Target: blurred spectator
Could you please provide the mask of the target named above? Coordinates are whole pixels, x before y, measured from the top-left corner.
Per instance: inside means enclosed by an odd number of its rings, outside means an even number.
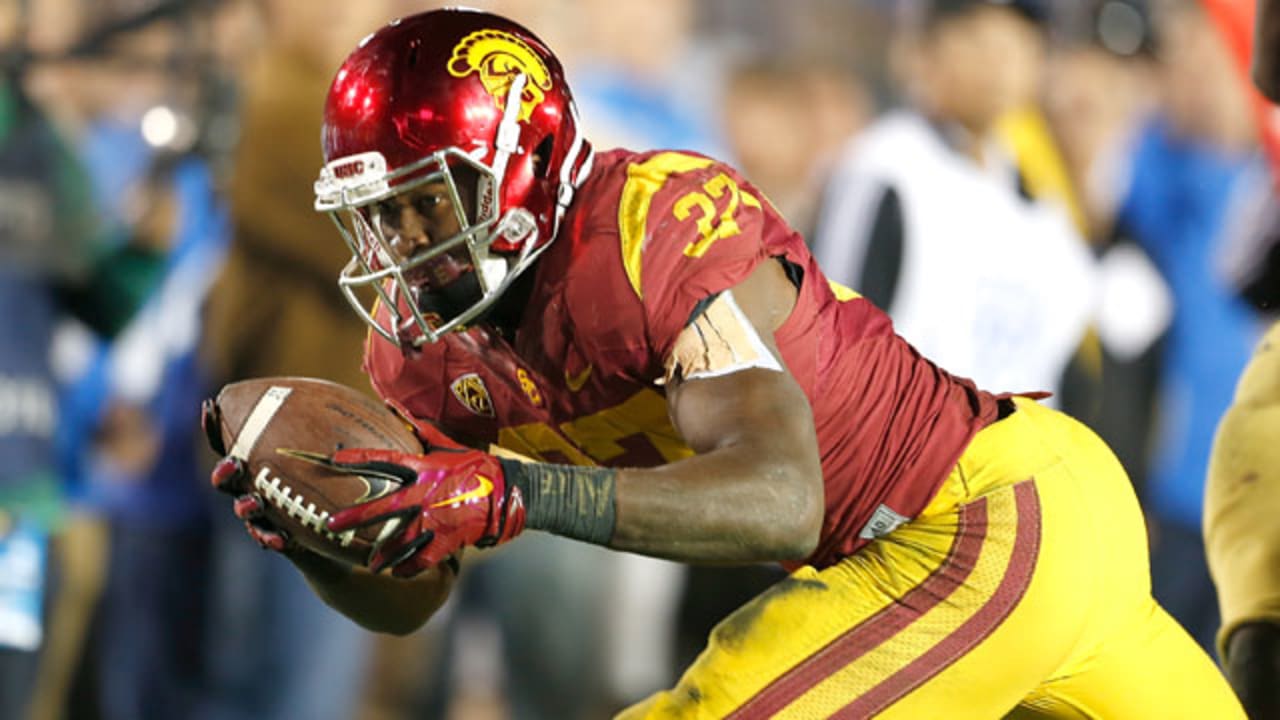
[[[84,252],[73,244],[88,237],[84,226],[74,227],[86,206],[78,204],[83,195],[68,184],[76,182],[71,161],[55,132],[10,76],[0,87],[0,256],[0,311],[6,319],[0,326],[0,378],[5,396],[0,432],[0,575],[0,715],[17,718],[27,703],[43,633],[42,604],[45,591],[47,542],[59,508],[54,442],[57,423],[56,390],[49,362],[52,333],[60,310],[52,288],[64,269],[58,266]]]
[[[365,330],[337,290],[335,279],[347,256],[327,220],[313,211],[311,185],[323,161],[318,140],[320,109],[340,52],[388,14],[386,3],[349,4],[338,8],[316,4],[273,0],[263,5],[266,29],[256,53],[244,61],[240,133],[228,189],[234,240],[226,264],[211,294],[204,344],[217,383],[283,374],[327,378],[356,388],[368,388],[360,370],[360,349]],[[220,720],[234,718],[352,718],[363,688],[371,641],[369,634],[325,606],[308,588],[302,576],[273,555],[254,547],[230,513],[218,512],[209,668],[210,703],[198,717]]]
[[[59,292],[81,290],[112,271],[109,254],[99,252],[85,175],[46,111],[28,93],[29,18],[23,6],[6,2],[0,9],[0,45],[7,49],[0,75],[0,315],[6,319],[0,326],[0,419],[0,717],[21,717],[35,696],[38,651],[54,628],[46,624],[44,606],[51,589],[50,533],[58,531],[60,507],[54,436],[60,424],[50,352],[55,324],[68,307],[68,296]]]
[[[1055,204],[1068,214],[1077,232],[1087,241],[1092,240],[1077,189],[1064,158],[1058,138],[1054,135],[1043,110],[1051,15],[1048,0],[1015,0],[1010,6],[1018,11],[1019,20],[1006,27],[1003,54],[1006,59],[998,72],[1005,76],[1002,84],[1009,88],[1011,103],[995,124],[995,137],[1009,154],[1016,169],[1016,180],[1019,193],[1035,201]],[[1095,323],[1091,323],[1065,369],[1057,389],[1056,401],[1059,408],[1092,426],[1096,420],[1101,400],[1103,358]]]
[[[973,0],[935,0],[918,5],[902,19],[904,32],[893,53],[913,109],[891,112],[849,143],[825,197],[814,252],[830,277],[858,290],[890,314],[900,334],[936,363],[995,391],[1058,390],[1064,370],[1082,338],[1093,311],[1093,260],[1062,207],[1018,194],[1018,168],[992,135],[996,122],[1024,98],[1027,81],[1020,72],[992,72],[1005,64],[1009,49],[1025,43],[1026,19],[1008,4]]]
[[[76,715],[141,718],[192,714],[203,679],[200,666],[207,532],[190,412],[203,387],[194,362],[197,316],[204,291],[218,265],[226,235],[204,163],[189,153],[197,140],[193,115],[208,67],[173,62],[185,53],[198,54],[198,23],[183,23],[184,37],[165,16],[183,11],[176,5],[143,21],[113,5],[98,5],[86,16],[76,2],[45,3],[31,18],[33,38],[48,38],[47,25],[54,23],[60,44],[36,46],[33,86],[75,131],[93,192],[84,203],[110,237],[92,281],[66,296],[91,328],[72,321],[60,328],[53,368],[63,381],[75,382],[65,393],[59,432],[73,512],[59,540],[60,569],[45,656],[36,682],[32,719]],[[171,73],[180,66],[194,73],[179,78]]]
[[[196,437],[190,415],[208,382],[196,359],[200,315],[205,296],[221,264],[229,234],[224,211],[215,193],[208,163],[193,153],[199,132],[194,117],[203,71],[182,59],[198,51],[203,28],[188,16],[183,24],[161,19],[113,39],[84,79],[112,98],[111,112],[99,114],[86,131],[83,147],[105,215],[127,228],[128,246],[140,257],[149,257],[155,268],[134,278],[129,294],[143,299],[141,309],[113,343],[97,347],[94,360],[77,388],[88,431],[79,455],[87,486],[81,502],[103,513],[109,522],[108,573],[98,613],[90,666],[95,671],[96,709],[102,720],[191,717],[199,706],[203,687],[204,625],[190,619],[204,617],[208,595],[210,537]]]
[[[1148,471],[1159,355],[1158,341],[1167,328],[1173,310],[1169,289],[1147,254],[1115,219],[1125,191],[1124,162],[1142,117],[1149,112],[1155,95],[1149,75],[1150,30],[1148,18],[1138,4],[1119,0],[1097,0],[1072,7],[1076,14],[1059,18],[1058,41],[1050,56],[1044,103],[1046,118],[1059,145],[1079,210],[1075,216],[1099,258],[1099,309],[1095,326],[1100,348],[1100,384],[1094,397],[1066,397],[1072,411],[1107,441],[1141,493]]]
[[[798,229],[811,229],[831,159],[845,140],[865,126],[870,109],[867,94],[859,79],[829,61],[804,57],[759,59],[738,65],[729,72],[725,87],[722,117],[725,138],[739,168],[762,189],[777,209]]]
[[[808,97],[799,71],[781,67],[774,60],[741,65],[731,71],[727,79],[724,96],[723,124],[727,141],[740,169],[752,178],[784,216],[799,227],[809,214],[809,176],[816,136],[807,131]]]
[[[598,148],[655,146],[698,151],[720,158],[725,155],[713,130],[716,107],[720,100],[718,71],[711,48],[696,39],[697,4],[689,0],[659,0],[647,3],[620,3],[609,0],[588,0],[576,4],[575,27],[579,29],[579,39],[565,53],[572,82],[587,134]]]
[[[128,181],[117,164],[110,169],[120,188],[137,187],[155,203],[135,225],[134,241],[163,251],[164,267],[139,313],[115,342],[94,348],[94,359],[76,388],[78,409],[87,428],[77,449],[87,488],[79,502],[105,515],[109,521],[107,576],[97,620],[92,662],[99,698],[96,707],[103,720],[190,717],[199,703],[203,680],[203,624],[191,621],[205,616],[208,581],[209,530],[199,469],[197,435],[192,431],[191,412],[207,383],[195,359],[200,307],[227,240],[226,222],[215,199],[207,166],[194,156],[171,160],[158,158],[143,168],[149,176]],[[135,128],[96,128],[89,142],[113,142],[113,158],[131,146],[135,152],[149,152]],[[150,214],[159,212],[169,216],[161,221]]]
[[[999,117],[995,129],[997,137],[1011,154],[1017,167],[1020,190],[1032,198],[1049,200],[1059,203],[1068,212],[1079,231],[1085,233],[1086,225],[1080,204],[1056,139],[1051,132],[1041,108],[1048,40],[1047,9],[1040,3],[1026,0],[1010,4],[1019,9],[1024,16],[1004,29],[1006,37],[1003,53],[1007,59],[1001,66],[1001,72],[1008,76],[1003,83],[1010,88],[1010,107]]]
[[[1060,31],[1060,40],[1050,56],[1044,95],[1045,114],[1054,135],[1058,140],[1087,236],[1096,244],[1103,244],[1113,231],[1114,219],[1124,188],[1120,187],[1125,156],[1141,114],[1148,112],[1156,97],[1147,59],[1150,46],[1149,19],[1134,5],[1114,0],[1097,1],[1076,20]]]
[[[1234,289],[1226,266],[1241,251],[1237,243],[1247,236],[1240,221],[1270,193],[1270,183],[1255,144],[1256,135],[1244,83],[1233,73],[1225,46],[1197,2],[1163,3],[1157,16],[1158,70],[1162,107],[1143,127],[1131,154],[1128,189],[1118,219],[1152,257],[1174,292],[1174,314],[1162,353],[1156,442],[1145,500],[1153,530],[1152,565],[1153,595],[1205,647],[1211,650],[1219,616],[1200,531],[1205,476],[1215,425],[1231,401],[1235,383],[1261,330],[1260,319]]]
[[[849,139],[864,129],[871,121],[877,110],[870,83],[861,70],[850,62],[824,56],[813,64],[805,64],[802,81],[807,90],[805,104],[809,120],[804,129],[813,135],[809,173],[810,190],[818,202],[842,149]],[[818,207],[810,205],[808,221],[805,225],[807,238],[812,242]]]

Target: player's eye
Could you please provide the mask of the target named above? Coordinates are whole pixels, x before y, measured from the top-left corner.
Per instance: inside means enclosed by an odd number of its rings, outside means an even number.
[[[445,198],[441,195],[436,193],[424,193],[415,197],[413,201],[414,209],[420,214],[424,216],[430,216],[445,202]]]

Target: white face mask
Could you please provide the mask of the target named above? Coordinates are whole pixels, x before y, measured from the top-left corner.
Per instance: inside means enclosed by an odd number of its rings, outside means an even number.
[[[492,169],[456,148],[448,148],[390,173],[384,156],[373,151],[334,160],[325,166],[316,185],[316,209],[330,214],[353,255],[339,277],[340,288],[362,319],[387,340],[413,346],[435,341],[481,316],[546,246],[537,250],[537,226],[528,210],[513,208],[499,216],[499,203],[494,200],[501,180]],[[392,215],[405,207],[416,213],[418,222],[428,221],[431,211],[418,205],[414,193],[428,187],[453,214],[440,224],[450,229],[449,235],[416,246],[398,236]],[[490,247],[499,236],[522,249],[513,256],[491,256]]]

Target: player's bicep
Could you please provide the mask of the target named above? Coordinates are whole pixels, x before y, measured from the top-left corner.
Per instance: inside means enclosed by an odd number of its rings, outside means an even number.
[[[779,261],[766,261],[761,263],[737,286],[705,298],[698,304],[685,326],[680,330],[665,359],[665,381],[670,385],[675,382],[721,376],[752,368],[780,371],[784,369],[779,351],[774,340],[774,333],[789,317],[796,303],[797,291]]]
[[[807,398],[784,364],[772,334],[786,320],[795,305],[796,291],[777,262],[764,262],[739,285],[709,300],[682,330],[666,360],[669,405],[673,424],[691,448],[700,453],[733,442],[768,440],[789,442],[799,451],[816,448]]]
[[[673,383],[719,377],[754,368],[782,372],[782,366],[775,346],[751,323],[734,298],[733,291],[729,290],[706,299],[696,308],[688,325],[679,333],[664,364],[664,381],[670,387]]]

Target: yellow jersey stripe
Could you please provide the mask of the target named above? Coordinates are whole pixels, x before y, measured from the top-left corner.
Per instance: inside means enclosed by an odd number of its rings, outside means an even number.
[[[839,283],[828,279],[828,283],[838,302],[845,302],[863,297],[859,293]]]
[[[624,267],[631,285],[637,296],[642,298],[641,275],[641,257],[647,232],[647,220],[653,197],[663,186],[670,175],[708,167],[714,162],[710,159],[674,152],[662,152],[641,163],[631,164],[627,169],[627,178],[622,191],[618,214],[618,222]]]

